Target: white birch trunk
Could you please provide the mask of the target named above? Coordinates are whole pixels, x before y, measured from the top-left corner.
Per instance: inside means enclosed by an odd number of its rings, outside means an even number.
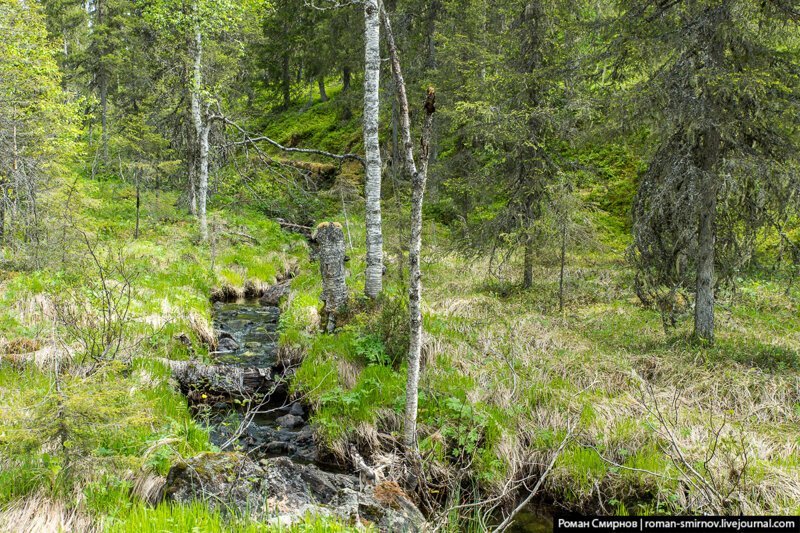
[[[194,39],[192,45],[193,63],[193,72],[191,92],[191,114],[195,133],[196,151],[196,158],[195,162],[196,168],[194,175],[197,181],[194,185],[196,189],[197,214],[199,218],[201,237],[206,240],[208,236],[206,208],[208,185],[208,138],[209,132],[208,125],[204,123],[201,96],[202,82],[202,35],[200,29],[199,20],[195,20]],[[195,18],[199,17],[197,1],[194,1],[193,7]],[[190,191],[190,201],[195,201],[194,191]]]
[[[198,214],[202,239],[207,240],[208,236],[207,207],[208,185],[209,179],[208,169],[209,163],[209,141],[210,123],[205,123],[202,128],[201,136],[199,142],[199,159],[198,188],[197,194],[198,206]]]
[[[381,213],[381,161],[378,136],[380,53],[379,41],[380,35],[380,24],[378,4],[377,0],[365,0],[365,87],[363,120],[365,155],[366,249],[365,294],[371,298],[377,297],[382,289],[383,261],[383,247]]]
[[[410,328],[404,428],[404,444],[409,457],[415,462],[417,455],[417,433],[418,391],[423,332],[421,305],[422,284],[421,279],[421,251],[422,211],[427,175],[433,114],[435,110],[435,91],[431,86],[428,90],[425,105],[425,115],[420,146],[420,164],[418,169],[414,160],[411,139],[409,111],[405,85],[390,22],[387,15],[383,12],[383,18],[391,61],[399,106],[400,125],[404,148],[404,161],[406,168],[412,179],[411,238],[409,252],[409,314]]]

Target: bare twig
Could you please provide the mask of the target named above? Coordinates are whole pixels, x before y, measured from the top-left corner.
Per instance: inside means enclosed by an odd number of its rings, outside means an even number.
[[[516,515],[525,507],[526,507],[538,492],[550,472],[553,468],[558,458],[563,450],[571,439],[573,428],[569,427],[567,434],[557,449],[552,456],[550,462],[545,470],[541,475],[528,496],[523,500],[517,506],[492,532],[499,533],[506,530],[512,523]]]

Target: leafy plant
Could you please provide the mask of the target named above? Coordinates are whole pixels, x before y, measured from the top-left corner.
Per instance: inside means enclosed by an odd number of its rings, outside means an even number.
[[[370,365],[391,366],[392,360],[386,352],[383,341],[376,335],[370,334],[363,336],[357,337],[355,341],[355,352],[358,356],[366,361]]]

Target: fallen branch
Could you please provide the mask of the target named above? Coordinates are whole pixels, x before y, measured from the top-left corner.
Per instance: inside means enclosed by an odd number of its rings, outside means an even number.
[[[289,153],[300,153],[318,155],[331,158],[341,162],[347,160],[356,160],[365,166],[365,161],[363,157],[353,153],[341,154],[336,154],[322,150],[317,149],[303,148],[287,147],[266,136],[253,137],[243,128],[236,123],[226,118],[222,118],[224,123],[232,126],[238,130],[245,136],[245,140],[228,143],[228,146],[235,146],[249,144],[253,144],[259,142],[266,142],[282,151]]]
[[[306,235],[310,236],[313,232],[313,228],[309,226],[301,225],[288,222],[281,218],[277,218],[276,220],[282,229],[292,231]]]
[[[248,234],[243,232],[233,231],[224,231],[225,234],[243,238],[244,239],[249,241],[256,245],[260,245],[258,239]]]
[[[527,506],[540,489],[543,483],[553,468],[559,456],[571,438],[572,434],[572,428],[570,428],[559,447],[554,453],[549,464],[538,480],[528,496],[493,530],[493,533],[500,533],[509,527],[513,521],[514,517],[523,509]]]

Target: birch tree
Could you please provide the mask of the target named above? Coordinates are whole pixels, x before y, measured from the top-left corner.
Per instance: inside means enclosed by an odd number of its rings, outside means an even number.
[[[425,113],[420,143],[419,166],[415,161],[411,139],[409,111],[405,84],[390,21],[387,14],[382,12],[399,109],[399,118],[403,147],[403,159],[406,170],[411,177],[412,185],[411,220],[411,236],[409,250],[409,319],[410,329],[404,427],[404,443],[408,457],[413,458],[417,456],[417,433],[418,389],[423,332],[421,306],[422,283],[421,278],[421,255],[422,209],[427,176],[433,117],[435,110],[435,91],[433,87],[428,87],[424,108]]]
[[[213,121],[221,116],[211,112],[212,106],[219,106],[219,100],[214,96],[213,84],[206,79],[205,44],[208,37],[221,34],[235,26],[237,11],[231,2],[225,1],[193,0],[187,7],[175,0],[163,0],[152,3],[146,14],[154,27],[165,32],[167,38],[186,47],[189,73],[186,82],[192,127],[187,153],[189,162],[189,183],[188,192],[190,211],[197,215],[202,239],[206,240],[208,236],[207,211],[209,171],[209,136]]]
[[[203,84],[202,69],[203,47],[203,37],[201,29],[198,0],[193,0],[192,5],[192,36],[190,47],[190,51],[193,62],[191,88],[190,87],[191,114],[195,137],[195,146],[196,154],[194,175],[198,181],[189,185],[196,189],[191,192],[191,197],[197,201],[197,214],[199,221],[201,235],[204,240],[208,238],[207,216],[209,132],[209,126],[208,113],[204,111],[205,103],[202,98]]]
[[[364,0],[365,22],[365,66],[363,126],[366,167],[365,172],[366,228],[366,257],[365,294],[371,298],[376,298],[382,290],[383,260],[383,246],[381,212],[381,161],[378,134],[380,59],[380,25],[378,0]]]

